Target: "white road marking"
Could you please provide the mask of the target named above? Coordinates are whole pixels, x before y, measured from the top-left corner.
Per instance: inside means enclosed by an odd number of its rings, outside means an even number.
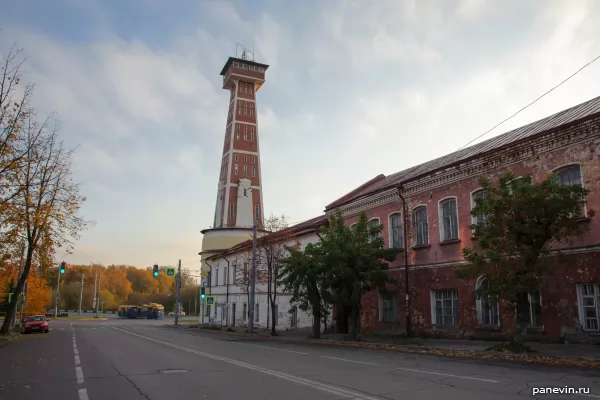
[[[98,328],[94,327],[91,329],[95,330]]]
[[[104,330],[108,329],[106,327],[102,327],[103,331]]]
[[[80,359],[79,355],[76,354],[74,355],[75,365],[79,365],[80,363]]]
[[[64,328],[59,328],[59,330],[64,330]]]
[[[244,343],[234,342],[230,342],[239,345],[254,347],[278,351],[280,351],[298,354],[303,355],[308,355],[309,353],[300,352],[289,350],[272,347],[256,345]]]
[[[492,380],[467,376],[456,375],[436,372],[430,371],[421,370],[406,368],[396,367],[395,369],[414,372],[429,374],[442,376],[458,378],[463,379],[474,380],[492,383],[499,383],[499,381]]]
[[[78,367],[75,368],[77,380],[77,383],[80,384],[84,383],[84,379],[83,375],[82,368],[78,366]]]
[[[334,357],[326,356],[320,356],[320,357],[329,359],[342,361],[356,363],[364,364],[373,366],[376,365],[376,364],[368,362],[365,362],[347,359]]]
[[[375,397],[355,391],[315,381],[268,369],[239,361],[207,353],[177,345],[167,342],[114,327],[112,328],[126,334],[138,337],[170,347],[216,360],[224,362],[272,376],[315,389],[349,399],[358,400],[381,400],[381,397]]]
[[[79,389],[78,392],[79,400],[89,400],[88,394],[87,393],[87,389],[83,388],[84,389]]]
[[[78,355],[78,351],[76,347],[74,347],[74,354],[77,355]]]

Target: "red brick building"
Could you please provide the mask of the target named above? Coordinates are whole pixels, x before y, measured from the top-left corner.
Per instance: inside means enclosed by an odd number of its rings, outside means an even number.
[[[384,294],[369,293],[362,299],[361,332],[399,332],[405,331],[405,253],[407,261],[412,332],[423,335],[475,338],[491,338],[514,333],[517,318],[529,325],[528,333],[539,338],[581,340],[600,337],[600,217],[588,218],[590,209],[600,210],[600,97],[465,149],[388,176],[380,175],[326,207],[328,214],[339,207],[344,213],[348,225],[355,223],[361,211],[365,211],[373,223],[383,223],[386,245],[403,248],[405,231],[407,246],[389,268],[401,283]],[[590,190],[582,223],[589,224],[589,230],[575,240],[572,246],[565,250],[566,257],[556,268],[551,279],[552,283],[539,294],[524,294],[515,314],[513,307],[475,298],[473,292],[478,285],[487,284],[483,276],[472,282],[454,277],[454,269],[463,262],[462,249],[477,246],[469,226],[477,220],[469,214],[478,190],[477,177],[483,175],[494,179],[511,170],[518,176],[531,173],[536,181],[544,180],[551,171],[556,172],[565,184],[581,184]],[[400,194],[406,199],[405,213]]]

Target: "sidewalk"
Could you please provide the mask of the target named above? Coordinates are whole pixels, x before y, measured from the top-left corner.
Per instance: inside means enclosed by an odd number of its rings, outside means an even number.
[[[207,332],[216,332],[265,338],[275,341],[286,342],[320,344],[359,348],[363,348],[455,357],[488,359],[518,361],[530,363],[549,364],[584,367],[600,369],[600,346],[577,344],[548,344],[536,342],[527,342],[526,345],[531,349],[533,353],[511,353],[489,350],[495,346],[502,342],[492,341],[435,339],[408,338],[396,336],[376,335],[361,335],[361,341],[349,341],[344,339],[346,335],[333,333],[322,334],[320,339],[309,338],[310,331],[304,330],[276,331],[280,336],[271,337],[268,329],[257,329],[253,335],[246,333],[246,328],[236,327],[235,328],[209,329],[202,329]]]

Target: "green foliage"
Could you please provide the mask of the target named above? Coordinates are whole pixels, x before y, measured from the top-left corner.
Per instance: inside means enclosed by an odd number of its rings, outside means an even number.
[[[489,295],[516,303],[523,293],[537,292],[551,271],[552,259],[547,257],[556,246],[571,243],[573,239],[587,228],[587,224],[581,224],[583,202],[589,191],[578,185],[562,185],[554,174],[542,182],[533,183],[530,175],[516,179],[512,173],[506,173],[494,186],[487,178],[479,177],[479,182],[487,196],[477,198],[471,214],[476,217],[485,216],[486,225],[472,225],[477,242],[476,248],[463,248],[463,256],[470,263],[456,271],[458,278],[473,279],[485,274],[490,286],[477,288],[475,295],[480,296]],[[593,210],[588,215],[593,216]]]

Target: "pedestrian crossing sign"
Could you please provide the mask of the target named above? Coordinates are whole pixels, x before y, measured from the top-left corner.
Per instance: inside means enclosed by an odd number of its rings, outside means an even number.
[[[206,304],[207,305],[213,305],[214,303],[214,296],[208,296],[205,298]]]
[[[175,275],[175,268],[166,268],[166,275],[170,277],[174,277]]]

